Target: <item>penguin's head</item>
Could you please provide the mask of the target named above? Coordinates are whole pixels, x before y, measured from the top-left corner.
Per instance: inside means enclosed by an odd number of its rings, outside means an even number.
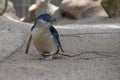
[[[50,16],[51,15],[46,14],[42,14],[40,15],[36,18],[36,19],[34,24],[39,25],[52,25],[53,22],[57,20],[55,18]]]

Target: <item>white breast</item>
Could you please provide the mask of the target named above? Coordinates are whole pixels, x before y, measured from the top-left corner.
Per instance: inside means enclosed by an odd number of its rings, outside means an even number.
[[[55,40],[54,37],[53,37],[48,29],[44,30],[37,28],[33,30],[32,33],[32,37],[34,44],[36,48],[39,52],[51,52],[49,53],[53,52],[56,52],[58,48],[57,45],[58,45]]]

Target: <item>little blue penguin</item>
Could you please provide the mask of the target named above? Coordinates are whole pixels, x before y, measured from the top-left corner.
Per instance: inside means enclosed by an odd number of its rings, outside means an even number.
[[[26,50],[26,53],[28,53],[28,51],[31,39],[32,39],[34,44],[36,48],[40,54],[41,55],[40,60],[52,60],[54,57],[59,51],[60,48],[63,53],[64,51],[61,44],[60,39],[59,33],[57,31],[52,25],[52,23],[56,20],[55,18],[50,16],[51,15],[46,14],[42,14],[38,16],[35,20],[33,27],[31,29],[31,36],[30,36]]]

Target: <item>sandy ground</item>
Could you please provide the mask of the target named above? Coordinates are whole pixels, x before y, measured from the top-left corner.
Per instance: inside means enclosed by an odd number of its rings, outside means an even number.
[[[42,61],[38,60],[39,56],[39,55],[32,44],[30,51],[28,55],[25,54],[25,46],[7,59],[2,63],[0,63],[0,80],[120,80],[120,58],[119,54],[112,56],[107,57],[109,56],[102,55],[102,53],[97,53],[91,52],[85,53],[73,58],[70,58],[61,56],[57,56],[57,59],[56,59],[49,61]],[[74,48],[75,44],[74,46],[73,44],[73,49],[69,51],[72,52],[69,54],[75,54],[73,53],[77,50]],[[68,44],[69,42],[70,41],[66,39],[62,39]],[[76,44],[78,43],[77,39],[72,39],[77,41],[75,42],[73,43]],[[64,53],[68,54],[69,50]],[[67,44],[63,44],[64,46]],[[79,52],[78,50],[77,55]]]
[[[0,80],[120,80],[120,42],[120,36],[119,19],[115,20],[116,19],[110,19],[103,17],[104,18],[99,18],[85,19],[76,21],[62,20],[58,23],[55,24],[55,25],[59,32],[61,36],[61,39],[63,47],[65,51],[64,55],[65,54],[73,55],[78,54],[76,57],[67,57],[59,55],[54,59],[50,61],[44,61],[38,60],[39,56],[39,55],[35,48],[34,47],[33,42],[30,48],[29,54],[27,56],[25,53],[26,42],[23,41],[22,46],[14,52],[15,53],[9,56],[10,57],[5,57],[4,61],[0,62]],[[29,27],[32,25],[25,24],[21,27],[25,27],[25,26]],[[25,35],[23,40],[27,40],[29,38]],[[67,21],[68,23],[64,22]],[[15,38],[12,39],[16,40]],[[25,31],[28,32],[28,30]]]

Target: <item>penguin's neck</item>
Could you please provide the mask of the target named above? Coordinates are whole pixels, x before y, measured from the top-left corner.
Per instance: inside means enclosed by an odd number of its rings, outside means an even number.
[[[37,32],[41,32],[39,33],[43,34],[49,31],[49,25],[37,25],[34,30]]]
[[[39,26],[35,27],[32,31],[32,36],[36,38],[42,38],[40,39],[47,37],[49,37],[51,33],[50,34],[49,27],[45,26]]]

